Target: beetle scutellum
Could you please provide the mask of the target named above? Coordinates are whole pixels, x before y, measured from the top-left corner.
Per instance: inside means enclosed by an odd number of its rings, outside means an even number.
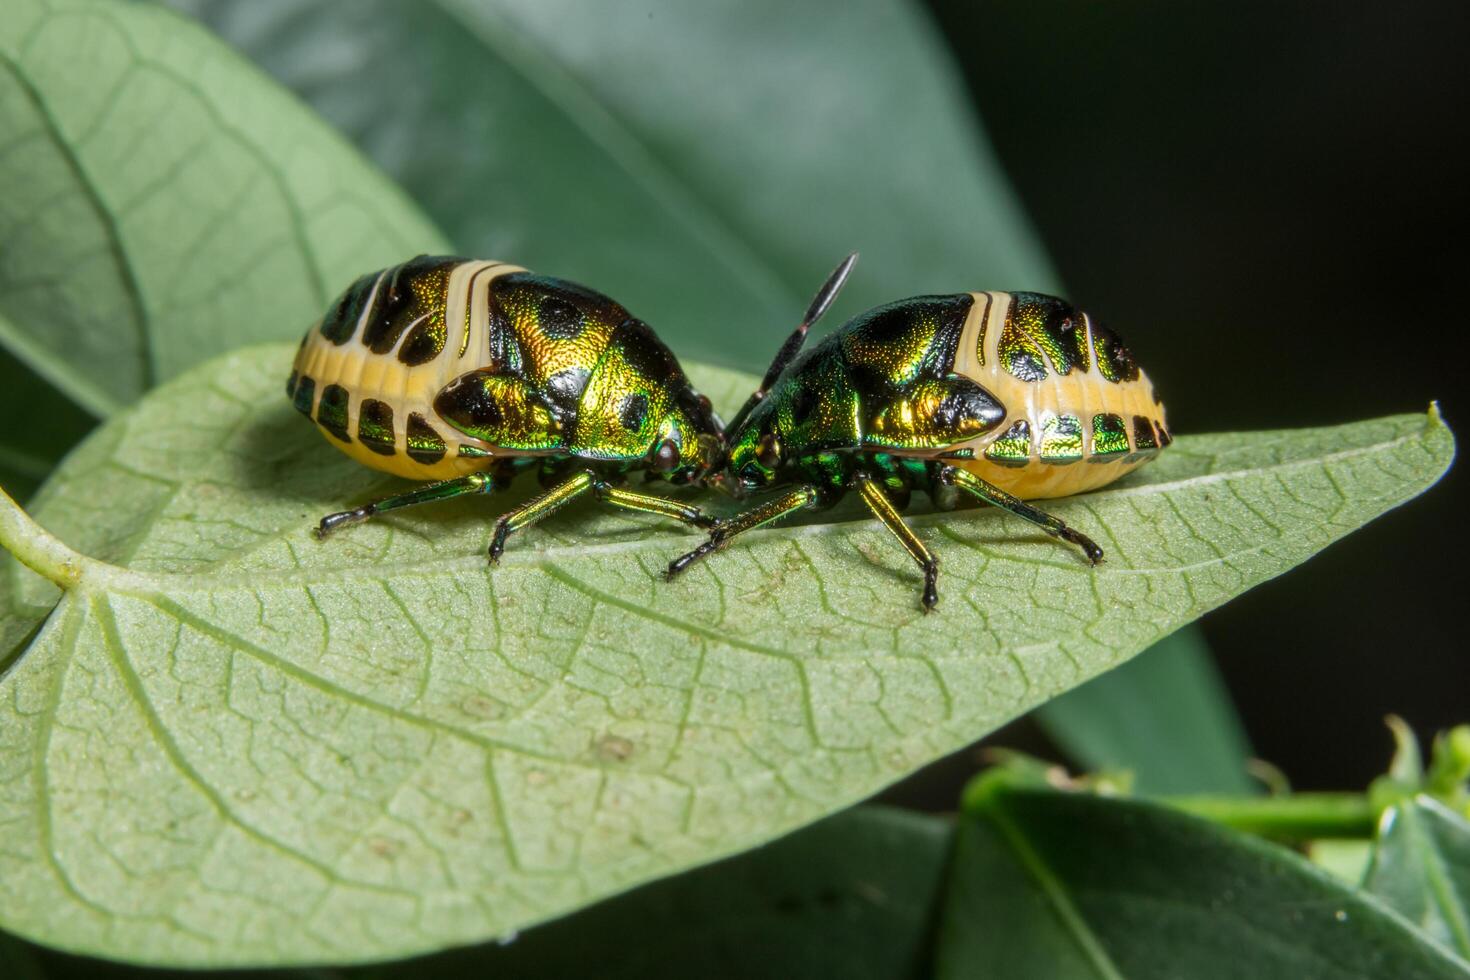
[[[844,261],[824,285],[803,323],[781,348],[760,386],[729,425],[727,469],[707,479],[740,495],[771,486],[788,490],[711,529],[708,540],[669,565],[670,578],[740,534],[805,508],[830,506],[854,489],[926,573],[922,602],[926,611],[937,603],[938,560],[898,515],[913,488],[926,490],[939,508],[953,507],[958,490],[1008,511],[1079,547],[1095,565],[1103,553],[1091,539],[1022,500],[1078,493],[1107,485],[1154,456],[1171,441],[1160,402],[1148,379],[1115,334],[1062,300],[1034,293],[976,292],[912,297],[861,313],[799,357],[808,325],[830,302],[851,269],[855,255]]]
[[[403,264],[359,278],[302,341],[286,390],[296,407],[319,425],[331,442],[364,465],[434,483],[321,519],[319,534],[401,507],[501,489],[519,471],[536,465],[549,491],[498,518],[489,557],[497,561],[508,535],[538,521],[587,491],[611,506],[662,515],[705,529],[716,523],[691,505],[619,487],[627,471],[649,470],[676,484],[699,480],[723,461],[722,427],[708,400],[696,392],[671,352],[646,325],[609,298],[586,288],[501,263],[422,255]]]

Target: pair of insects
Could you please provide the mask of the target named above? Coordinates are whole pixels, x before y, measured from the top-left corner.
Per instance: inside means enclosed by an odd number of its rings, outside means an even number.
[[[923,570],[923,609],[937,604],[938,559],[899,516],[915,488],[947,509],[962,493],[1002,508],[1101,561],[1103,552],[1090,538],[1023,501],[1091,490],[1111,482],[1154,456],[1171,441],[1161,404],[1127,348],[1105,327],[1061,300],[1034,293],[974,292],[909,298],[862,313],[803,354],[807,330],[825,313],[851,271],[855,254],[833,271],[743,407],[726,427],[653,331],[612,299],[581,286],[498,262],[422,256],[355,281],[302,341],[287,387],[289,397],[343,452],[376,469],[433,483],[321,519],[320,535],[398,508],[502,489],[522,470],[537,468],[545,492],[497,519],[488,557],[497,562],[508,538],[587,493],[610,506],[672,518],[709,533],[704,543],[669,564],[670,578],[749,531],[806,508],[827,508],[854,490]],[[720,488],[738,499],[768,489],[766,498],[727,520],[682,501],[628,489],[627,476],[641,470],[670,482]]]

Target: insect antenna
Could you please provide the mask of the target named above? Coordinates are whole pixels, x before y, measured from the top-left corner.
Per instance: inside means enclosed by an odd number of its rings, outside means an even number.
[[[727,432],[733,433],[737,431],[752,409],[762,401],[779,376],[800,352],[810,327],[825,314],[844,284],[858,257],[857,252],[848,255],[833,271],[817,292],[800,323],[778,351],[759,386],[751,395],[726,428]]]

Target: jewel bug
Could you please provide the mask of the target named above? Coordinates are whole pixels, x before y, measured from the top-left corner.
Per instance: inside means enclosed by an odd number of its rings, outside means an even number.
[[[1112,482],[1154,456],[1172,441],[1161,404],[1147,377],[1115,333],[1061,299],[1034,293],[978,292],[911,297],[861,313],[803,353],[808,328],[829,306],[857,259],[852,254],[833,272],[747,402],[727,426],[727,467],[705,479],[740,497],[764,488],[783,491],[710,529],[706,542],[669,564],[670,579],[741,534],[807,508],[828,508],[852,490],[895,536],[925,574],[921,603],[926,612],[937,603],[938,559],[899,516],[913,489],[925,490],[940,509],[953,507],[962,493],[1020,516],[1058,539],[1077,545],[1094,565],[1104,553],[1090,538],[1024,500],[1080,493]]]
[[[521,471],[536,467],[546,492],[498,518],[488,554],[497,561],[510,534],[536,523],[587,492],[612,507],[657,514],[708,530],[716,523],[698,509],[665,497],[636,492],[621,486],[631,471],[645,470],[677,485],[700,481],[723,461],[723,429],[707,398],[697,393],[674,356],[645,323],[604,295],[567,281],[535,274],[507,263],[422,255],[396,266],[363,276],[350,285],[301,342],[286,389],[295,407],[318,425],[327,440],[361,464],[432,483],[322,518],[319,536],[398,508],[502,489]]]

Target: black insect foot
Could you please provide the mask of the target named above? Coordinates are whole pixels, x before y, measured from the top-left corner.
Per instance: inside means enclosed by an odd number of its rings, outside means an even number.
[[[666,580],[671,580],[684,571],[693,563],[723,546],[725,539],[717,532],[713,532],[709,538],[697,548],[671,561],[666,574]]]
[[[937,585],[937,565],[926,570],[926,577],[922,597],[922,606],[924,613],[928,613],[934,609],[938,602]]]
[[[1103,550],[1094,542],[1086,536],[1067,527],[1060,534],[1066,540],[1080,547],[1091,564],[1095,566],[1103,563],[1105,559]]]
[[[343,527],[361,522],[372,516],[375,511],[371,504],[358,509],[330,514],[321,519],[316,530],[316,535],[319,539],[323,539],[333,532]]]
[[[488,559],[491,566],[497,565],[503,553],[509,533],[509,527],[503,523],[497,523],[493,537],[488,549]]]

